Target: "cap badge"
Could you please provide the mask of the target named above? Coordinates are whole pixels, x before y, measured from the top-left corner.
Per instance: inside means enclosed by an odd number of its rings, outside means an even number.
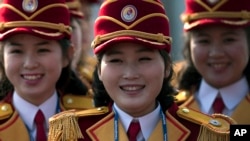
[[[134,21],[137,16],[137,10],[135,6],[131,5],[128,5],[124,7],[121,12],[121,16],[122,20],[126,22],[130,22]]]
[[[37,9],[38,5],[38,1],[36,0],[23,0],[22,6],[24,11],[31,13],[35,11]]]

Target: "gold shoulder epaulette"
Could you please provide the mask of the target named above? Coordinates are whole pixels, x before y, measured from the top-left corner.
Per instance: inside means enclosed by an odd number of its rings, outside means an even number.
[[[229,141],[230,137],[230,124],[236,124],[236,121],[229,117],[225,115],[221,114],[217,114],[207,115],[197,111],[186,108],[181,108],[177,111],[177,115],[180,117],[196,124],[198,124],[202,127],[200,127],[200,131],[198,139],[200,141],[213,141],[217,140],[224,141]]]
[[[6,103],[0,103],[0,120],[2,120],[8,118],[13,114],[13,110],[10,104]]]
[[[89,95],[79,95],[67,94],[63,96],[62,101],[63,99],[63,104],[64,108],[68,110],[71,109],[87,109],[94,108],[93,96]]]
[[[173,97],[175,98],[175,102],[179,105],[186,101],[190,96],[190,92],[188,91],[180,91]]]
[[[97,107],[99,108],[94,108],[86,110],[82,110],[78,111],[74,110],[64,111],[57,114],[53,116],[49,119],[49,128],[48,141],[63,141],[70,140],[74,141],[80,138],[83,138],[77,119],[80,117],[96,115],[101,115],[106,113],[109,111],[108,107]]]

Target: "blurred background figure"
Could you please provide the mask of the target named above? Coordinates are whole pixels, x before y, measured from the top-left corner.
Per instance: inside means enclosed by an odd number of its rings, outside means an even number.
[[[77,0],[77,3],[81,2],[80,3],[80,5],[77,5],[77,10],[82,12],[81,13],[83,14],[83,19],[82,17],[80,22],[77,23],[81,24],[81,32],[82,30],[81,39],[81,50],[82,51],[78,50],[79,52],[74,55],[76,55],[75,59],[76,58],[74,62],[73,60],[72,66],[73,68],[81,78],[85,84],[86,82],[86,81],[91,84],[92,82],[92,74],[94,70],[96,63],[96,59],[91,48],[91,43],[93,36],[93,16],[95,16],[98,11],[93,11],[93,8],[94,6],[99,4],[101,2],[98,0]],[[80,30],[75,29],[78,30],[75,32],[79,32]]]
[[[221,0],[214,1],[204,0],[185,0],[186,8],[181,17],[184,24],[184,30],[185,46],[183,52],[185,60],[179,64],[176,65],[178,69],[176,73],[178,74],[178,78],[176,78],[177,86],[180,91],[176,98],[178,103],[182,106],[195,109],[207,114],[218,113],[222,113],[232,117],[234,119],[239,123],[244,124],[250,124],[250,111],[246,108],[250,106],[250,97],[249,93],[250,75],[249,51],[250,47],[250,5],[248,4],[249,0],[239,0],[241,1],[229,0],[225,1]]]

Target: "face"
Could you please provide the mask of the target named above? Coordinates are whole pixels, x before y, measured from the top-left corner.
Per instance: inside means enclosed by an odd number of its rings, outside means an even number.
[[[101,64],[99,72],[99,78],[103,83],[109,95],[120,108],[129,114],[135,117],[144,115],[154,110],[156,105],[156,98],[160,92],[162,87],[164,76],[165,78],[165,70],[164,61],[160,54],[158,50],[154,50],[146,48],[144,46],[137,44],[124,42],[124,43],[115,44],[112,48],[108,49],[101,60]]]
[[[71,63],[72,69],[75,70],[79,61],[80,61],[83,50],[82,47],[82,31],[80,23],[76,18],[72,18],[71,23],[72,29],[73,27],[72,37],[72,41],[74,49],[74,55],[73,59]]]
[[[4,46],[4,68],[7,76],[9,80],[13,85],[18,94],[25,99],[30,102],[36,105],[39,105],[51,96],[55,90],[56,83],[60,76],[63,67],[67,66],[69,61],[63,59],[62,50],[60,46],[57,41],[53,40],[47,40],[36,37],[31,35],[25,34],[19,34],[11,37],[7,40]]]
[[[203,28],[191,33],[190,44],[191,57],[194,64],[198,71],[207,82],[214,87],[219,88],[224,87],[233,83],[237,81],[243,77],[243,71],[248,63],[249,53],[246,33],[245,33],[244,29],[240,28],[229,28],[217,26],[212,26],[210,27]]]

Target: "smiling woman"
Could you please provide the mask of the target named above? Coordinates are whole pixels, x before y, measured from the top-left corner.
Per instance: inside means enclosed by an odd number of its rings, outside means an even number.
[[[200,141],[228,140],[229,136],[229,125],[235,123],[234,120],[223,115],[205,115],[190,109],[178,108],[174,101],[173,94],[177,91],[169,84],[173,73],[170,54],[171,48],[171,38],[169,35],[169,23],[163,4],[158,0],[105,0],[101,6],[99,13],[94,25],[95,34],[95,38],[91,45],[98,60],[94,75],[93,87],[94,93],[94,100],[95,104],[99,108],[77,111],[68,111],[60,113],[50,118],[49,141],[70,140],[75,140],[80,139],[86,141],[91,141],[95,140],[104,141],[116,141],[120,140],[127,141],[140,141],[144,140],[151,141],[164,141],[168,140],[177,141],[187,141],[202,140]],[[133,135],[131,129],[137,129],[137,133]]]
[[[1,25],[0,34],[0,70],[1,74],[0,78],[0,140],[3,141],[15,140],[26,141],[32,140],[37,141],[47,141],[48,123],[49,117],[63,110],[72,109],[85,109],[84,100],[89,98],[84,96],[87,90],[82,83],[74,74],[70,67],[73,50],[70,40],[71,33],[70,20],[70,14],[64,0],[44,0],[40,1],[36,0],[3,0],[0,4],[0,21]],[[37,124],[36,119],[43,119],[41,125]],[[75,104],[78,99],[79,104]]]

